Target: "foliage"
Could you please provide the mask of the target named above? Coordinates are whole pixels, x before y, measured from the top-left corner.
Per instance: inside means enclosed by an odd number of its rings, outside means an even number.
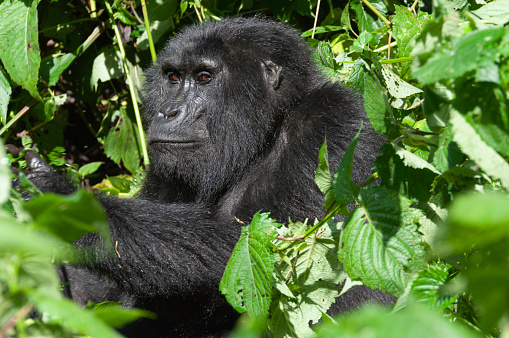
[[[90,231],[108,237],[104,216],[90,192],[80,191],[69,197],[42,195],[32,188],[33,201],[26,203],[17,190],[10,190],[9,166],[25,170],[24,149],[36,149],[48,162],[82,185],[123,197],[136,193],[147,160],[138,105],[143,72],[165,40],[186,24],[231,15],[263,14],[296,26],[314,49],[316,61],[331,79],[357,91],[364,99],[365,110],[373,127],[387,139],[375,164],[376,173],[359,186],[350,179],[356,142],[354,138],[339,168],[329,168],[326,143],[320,151],[316,182],[324,194],[324,219],[280,226],[263,213],[254,216],[253,223],[245,228],[221,284],[221,291],[239,312],[247,312],[234,333],[243,336],[269,330],[273,336],[358,336],[361,331],[377,336],[405,337],[425,331],[426,336],[507,336],[509,325],[509,193],[509,124],[508,115],[509,83],[509,1],[434,0],[421,2],[352,0],[345,2],[307,0],[285,1],[147,1],[148,22],[143,21],[141,1],[91,1],[87,2],[56,0],[0,0],[0,134],[6,143],[23,144],[19,151],[1,155],[0,172],[0,328],[2,336],[73,335],[118,336],[112,329],[147,313],[137,310],[126,310],[109,303],[83,309],[62,297],[54,264],[80,258],[70,243]],[[337,283],[349,286],[362,283],[400,297],[392,309],[368,308],[333,320],[324,314],[339,294]],[[346,215],[343,222],[336,222],[338,213]],[[20,175],[21,185],[30,184]],[[31,318],[33,308],[40,316]]]

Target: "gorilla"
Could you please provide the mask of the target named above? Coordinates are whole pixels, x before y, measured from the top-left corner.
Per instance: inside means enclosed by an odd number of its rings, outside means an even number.
[[[378,149],[382,142],[381,138],[367,123],[362,102],[355,94],[326,78],[313,61],[310,49],[296,30],[284,24],[261,18],[232,18],[187,27],[170,40],[158,57],[157,64],[147,70],[143,96],[150,161],[142,191],[133,199],[98,196],[107,214],[112,240],[118,252],[113,256],[106,249],[94,251],[94,264],[87,266],[64,266],[59,271],[63,282],[69,282],[64,293],[78,302],[113,300],[158,313],[157,320],[140,319],[123,329],[124,334],[135,337],[181,337],[224,336],[232,329],[238,316],[217,289],[223,272],[240,234],[240,221],[248,224],[257,211],[269,212],[272,218],[284,223],[290,217],[295,221],[323,217],[323,195],[313,181],[318,155],[326,133],[331,167],[338,166],[346,148],[364,122],[354,161],[354,180],[360,182],[369,176]],[[352,309],[367,301],[390,304],[394,297],[358,285],[337,299],[329,313],[333,314]],[[74,189],[35,155],[29,162],[33,172],[30,177],[41,190],[68,193]],[[76,242],[78,246],[102,241],[96,235],[88,235]]]

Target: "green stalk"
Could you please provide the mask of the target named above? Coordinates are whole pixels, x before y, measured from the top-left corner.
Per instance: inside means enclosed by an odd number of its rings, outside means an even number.
[[[325,224],[336,215],[343,206],[340,204],[336,206],[335,206],[330,212],[315,225],[308,230],[302,237],[302,239],[305,239],[315,232],[321,227]]]
[[[113,19],[113,12],[111,6],[108,2],[105,2],[115,34],[121,55],[123,60],[124,72],[129,84],[129,88],[134,110],[139,133],[140,137],[140,142],[142,149],[144,160],[144,164],[148,166],[149,162],[147,147],[145,140],[145,136],[142,124],[140,111],[138,106],[136,94],[134,88],[134,84],[127,64],[127,60],[124,48],[122,43],[121,36],[115,21]]]
[[[391,26],[391,22],[376,9],[369,1],[365,0],[361,0],[370,10],[384,22],[387,26]]]
[[[34,100],[31,102],[26,106],[21,109],[12,119],[8,121],[5,125],[0,131],[0,136],[4,134],[9,128],[27,112],[28,112],[29,109],[37,103],[40,101]]]
[[[141,0],[142,9],[144,20],[146,30],[149,42],[149,44],[152,60],[155,65],[156,62],[156,54],[153,39],[151,33],[150,27],[150,23],[146,6],[146,2],[145,0]]]
[[[400,57],[402,58],[397,58],[386,60],[380,60],[380,63],[383,64],[388,64],[404,62],[412,61],[413,59],[413,57]]]

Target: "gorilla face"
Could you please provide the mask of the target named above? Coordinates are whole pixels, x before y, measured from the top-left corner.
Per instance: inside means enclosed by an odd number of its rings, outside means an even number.
[[[247,44],[241,35],[229,40],[212,30],[206,37],[187,39],[186,31],[168,44],[158,59],[158,63],[147,72],[147,82],[145,86],[146,110],[149,117],[149,126],[147,136],[153,172],[178,189],[180,196],[184,190],[190,199],[213,200],[242,177],[242,172],[266,150],[271,146],[284,111],[280,102],[286,103],[292,101],[290,96],[284,101],[277,98],[287,85],[284,79],[284,68],[271,60],[271,56],[262,54],[259,47]]]

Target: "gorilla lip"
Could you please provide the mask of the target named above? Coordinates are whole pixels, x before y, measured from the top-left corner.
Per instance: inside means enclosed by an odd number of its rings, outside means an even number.
[[[150,144],[162,144],[177,145],[188,146],[197,145],[197,143],[196,141],[188,140],[174,140],[154,139],[149,139],[148,142]]]

